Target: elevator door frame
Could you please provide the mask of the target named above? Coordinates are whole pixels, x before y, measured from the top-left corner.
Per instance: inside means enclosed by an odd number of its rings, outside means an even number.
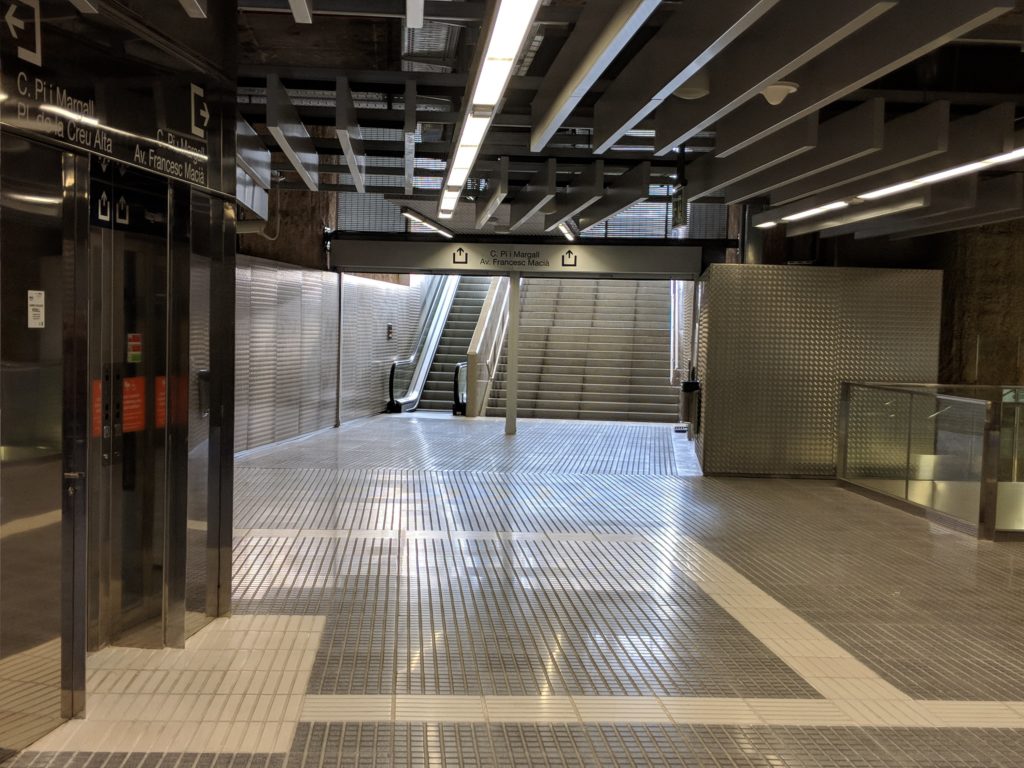
[[[160,177],[131,171],[127,176],[110,163],[97,175],[95,159],[89,185],[93,196],[109,195],[108,218],[90,220],[89,255],[90,379],[98,397],[100,423],[91,425],[89,454],[91,545],[94,557],[90,576],[97,623],[90,627],[90,649],[109,643],[158,647],[182,644],[168,641],[168,626],[175,622],[168,614],[168,564],[175,553],[167,543],[171,520],[167,476],[171,462],[168,452],[170,431],[165,397],[161,415],[156,382],[167,381],[169,318],[168,306],[171,249],[170,184]],[[129,546],[138,550],[138,602],[126,606],[125,562]],[[128,381],[142,382],[142,421],[125,430],[130,418],[126,398]],[[129,229],[128,220],[141,221],[139,201],[146,216],[163,217],[151,233],[140,227]],[[128,346],[129,334],[141,331],[138,358],[133,361]],[[135,542],[125,538],[125,521],[134,514],[138,529]],[[165,306],[162,313],[151,308],[161,295]],[[115,201],[127,199],[124,216]]]
[[[89,366],[91,198],[91,163],[100,159],[88,153],[71,151],[59,142],[4,126],[3,131],[60,156],[63,187],[63,242],[61,256],[64,302],[63,331],[62,495],[60,545],[61,718],[71,719],[85,711],[86,654],[90,644],[90,562],[97,553],[89,551],[89,487],[93,479],[87,476],[91,417],[93,406]],[[220,329],[210,339],[208,508],[207,611],[210,618],[230,613],[233,473],[233,440],[235,216],[233,200],[208,190],[195,190],[212,200],[210,219],[201,225],[209,228],[209,254],[211,271],[210,327]],[[188,377],[188,329],[174,324],[187,320],[191,229],[194,223],[189,216],[193,187],[171,179],[167,199],[168,229],[168,398],[172,397],[171,375],[177,373],[175,359]],[[168,522],[167,546],[178,546],[181,557],[176,568],[165,567],[164,613],[174,617],[165,628],[165,644],[183,648],[186,635],[184,604],[187,511],[184,497],[175,501],[173,480],[179,467],[187,469],[188,421],[173,423],[169,406],[168,421],[168,461],[178,462],[167,472]],[[177,381],[187,394],[189,381]]]

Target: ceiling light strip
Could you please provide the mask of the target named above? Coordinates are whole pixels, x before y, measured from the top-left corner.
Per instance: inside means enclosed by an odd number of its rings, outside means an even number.
[[[766,229],[776,226],[780,221],[787,222],[799,221],[817,216],[823,213],[848,207],[851,203],[856,204],[873,201],[977,173],[981,171],[1018,161],[1024,160],[1024,146],[1011,151],[950,168],[858,195],[849,200],[840,200],[774,219],[769,218],[754,224],[755,228]]]
[[[499,0],[496,12],[490,20],[486,44],[470,93],[472,94],[459,130],[459,137],[449,164],[438,213],[441,219],[451,218],[477,158],[489,127],[507,86],[520,51],[527,37],[541,0]]]
[[[402,208],[401,212],[403,216],[410,220],[428,228],[449,239],[453,238],[454,234],[453,232],[420,214],[407,208]]]

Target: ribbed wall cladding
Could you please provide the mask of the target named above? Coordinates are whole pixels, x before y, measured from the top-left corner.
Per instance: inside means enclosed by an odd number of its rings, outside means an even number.
[[[467,361],[467,354],[492,278],[465,275],[461,277],[424,389],[418,409],[451,411],[453,404],[454,374],[456,364]]]
[[[670,302],[669,283],[662,281],[525,279],[522,288],[519,367],[518,414],[523,417],[573,419],[673,422],[677,418],[678,392],[670,383]],[[486,414],[499,417],[505,415],[507,355],[505,351]]]
[[[238,255],[236,272],[236,334],[235,451],[242,451],[334,425],[336,414],[338,347],[338,276],[332,273],[298,268],[266,260]]]
[[[406,286],[346,274],[342,276],[342,357],[341,420],[348,421],[382,412],[388,400],[388,378],[392,362],[410,355],[417,338],[423,293],[422,282]],[[387,327],[390,322],[395,332],[392,339],[387,339]]]

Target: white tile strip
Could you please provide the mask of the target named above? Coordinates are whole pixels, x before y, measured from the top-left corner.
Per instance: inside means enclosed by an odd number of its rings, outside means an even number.
[[[841,702],[825,700],[680,697],[582,696],[462,696],[430,695],[328,696],[306,695],[300,719],[309,722],[501,722],[524,723],[626,724],[630,723],[818,727],[1024,728],[1024,704],[997,702],[897,701],[867,701]]]
[[[304,714],[305,692],[326,619],[320,616],[244,616],[214,621],[189,640],[185,650],[150,650],[109,647],[88,657],[86,718],[70,721],[32,745],[33,751],[94,751],[287,752],[293,739],[296,725]],[[316,713],[315,700],[310,711]]]
[[[681,551],[679,567],[711,598],[828,700],[837,701],[910,701],[910,697],[883,679],[876,673],[792,611],[773,598],[693,539],[681,535],[672,537],[677,549]]]

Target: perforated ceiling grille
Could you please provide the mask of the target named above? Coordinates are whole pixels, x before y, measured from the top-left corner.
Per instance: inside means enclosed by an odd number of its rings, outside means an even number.
[[[339,192],[338,197],[338,216],[337,229],[344,231],[369,232],[404,232],[406,220],[401,214],[399,207],[385,200],[382,194],[376,193],[361,194],[354,192]]]
[[[673,229],[671,203],[667,198],[671,195],[671,188],[665,185],[651,185],[650,195],[663,199],[641,201],[601,223],[586,229],[583,234],[588,237],[631,238],[720,239],[727,237],[727,206],[716,203],[687,203],[688,225]]]

